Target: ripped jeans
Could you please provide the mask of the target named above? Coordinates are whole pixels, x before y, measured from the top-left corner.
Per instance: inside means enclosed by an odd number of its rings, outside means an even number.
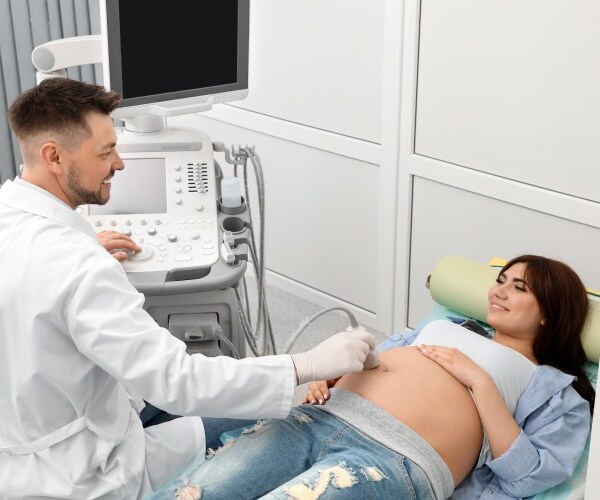
[[[343,421],[317,407],[303,405],[292,409],[287,419],[260,421],[252,428],[247,430],[237,439],[230,441],[209,458],[192,466],[176,480],[169,482],[149,498],[186,500],[243,499],[358,499],[401,499],[428,500],[434,498],[428,479],[422,469],[407,458],[360,433]]]

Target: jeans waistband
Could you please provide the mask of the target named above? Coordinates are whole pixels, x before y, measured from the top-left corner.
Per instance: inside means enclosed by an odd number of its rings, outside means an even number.
[[[406,457],[419,466],[425,472],[437,500],[450,498],[454,489],[454,482],[450,470],[433,447],[409,427],[368,400],[350,391],[333,387],[331,391],[331,396],[325,405],[317,407],[343,420],[359,431],[381,444]]]

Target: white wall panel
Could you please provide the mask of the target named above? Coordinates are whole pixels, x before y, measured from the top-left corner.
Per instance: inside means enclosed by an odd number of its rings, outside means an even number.
[[[226,144],[254,145],[263,165],[265,184],[266,212],[266,265],[269,270],[336,298],[370,311],[377,311],[377,258],[379,179],[379,166],[312,148],[217,121],[199,115],[175,118],[170,123],[199,128],[206,131],[213,141],[222,141]],[[216,159],[227,173],[232,168],[225,163],[223,155],[216,153]],[[258,218],[258,205],[253,203],[253,216]],[[255,179],[249,166],[250,179]],[[253,186],[253,201],[257,200]]]
[[[484,262],[496,256],[508,259],[521,254],[532,253],[563,260],[574,268],[590,288],[600,289],[600,268],[597,264],[598,258],[597,243],[600,239],[600,229],[518,206],[432,181],[416,177],[414,182],[410,271],[409,326],[415,326],[429,310],[432,304],[429,292],[423,284],[439,259],[447,255],[456,254]]]
[[[300,2],[288,0],[260,0],[251,4],[250,93],[248,98],[234,105],[286,120],[376,143],[380,142],[382,85],[384,0],[304,0]]]
[[[600,3],[596,0],[565,1],[559,0],[524,2],[520,0],[422,0],[421,6],[415,153],[586,199],[600,201],[600,149],[597,144],[600,127],[600,67],[597,56],[600,52]]]

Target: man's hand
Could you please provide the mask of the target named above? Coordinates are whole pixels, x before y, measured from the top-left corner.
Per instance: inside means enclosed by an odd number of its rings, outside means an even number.
[[[106,249],[116,259],[121,262],[128,258],[127,250],[135,252],[141,252],[142,248],[137,245],[131,238],[117,231],[107,230],[109,231],[102,231],[96,234],[98,243]]]
[[[364,362],[364,370],[368,370],[376,368],[379,364],[379,354],[375,347],[371,347]],[[349,326],[346,331],[361,330],[365,331],[363,327],[360,326],[355,328]]]
[[[340,332],[325,340],[308,352],[291,354],[296,370],[298,385],[310,381],[336,378],[345,374],[363,370],[365,361],[369,353],[376,345],[375,337],[363,329],[355,329],[351,331]]]

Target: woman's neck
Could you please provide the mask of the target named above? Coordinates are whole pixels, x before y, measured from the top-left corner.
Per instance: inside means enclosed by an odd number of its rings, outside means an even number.
[[[493,336],[493,340],[504,346],[512,349],[526,357],[535,364],[539,364],[538,360],[535,357],[533,351],[533,339],[525,339],[513,337],[502,333],[497,330]]]

